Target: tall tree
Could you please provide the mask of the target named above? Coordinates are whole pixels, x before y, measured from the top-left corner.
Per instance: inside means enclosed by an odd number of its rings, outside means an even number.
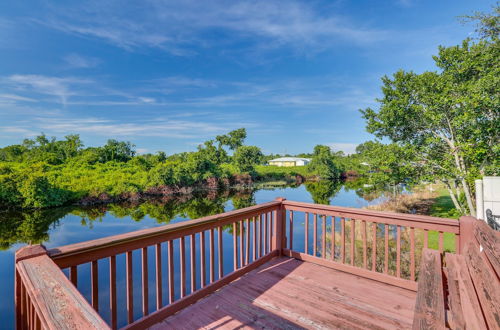
[[[476,16],[480,21],[480,39],[476,41],[469,39],[464,40],[461,45],[450,47],[439,47],[439,54],[433,58],[439,71],[420,73],[408,72],[401,70],[395,73],[391,79],[385,75],[382,79],[383,98],[377,100],[380,104],[378,111],[369,108],[361,111],[367,122],[367,130],[380,138],[387,137],[402,146],[411,146],[429,174],[445,183],[458,210],[465,214],[475,215],[473,191],[473,180],[481,175],[500,174],[500,45],[498,37],[494,32],[499,30],[499,11],[497,6],[492,14]],[[460,198],[463,194],[465,201]]]

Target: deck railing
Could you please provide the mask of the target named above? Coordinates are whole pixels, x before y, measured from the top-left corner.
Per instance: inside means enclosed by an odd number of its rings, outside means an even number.
[[[271,202],[212,216],[46,250],[39,245],[19,250],[16,256],[16,318],[18,328],[70,328],[75,325],[102,329],[106,320],[110,328],[142,329],[151,326],[279,255],[289,256],[413,290],[417,290],[416,277],[417,262],[422,249],[430,246],[429,235],[436,235],[439,251],[444,250],[444,235],[454,235],[457,249],[460,243],[460,226],[457,220],[293,202],[280,198]]]

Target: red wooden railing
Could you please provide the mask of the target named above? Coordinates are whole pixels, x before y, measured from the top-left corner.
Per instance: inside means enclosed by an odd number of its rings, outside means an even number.
[[[441,253],[444,249],[444,233],[454,234],[455,246],[457,252],[460,239],[459,221],[434,217],[365,210],[324,205],[295,202],[284,200],[283,205],[286,221],[282,223],[286,228],[286,240],[282,254],[306,261],[313,262],[354,274],[413,290],[417,289],[416,281],[419,258],[422,248],[429,248],[429,232],[435,232],[438,237],[438,248]],[[294,237],[294,230],[297,225],[297,218],[300,213],[304,222],[304,238]],[[294,250],[294,241],[298,239],[304,240],[304,248],[300,251]],[[416,232],[423,242],[417,250]],[[395,269],[389,269],[392,264]],[[310,235],[312,228],[312,242]],[[395,253],[390,252],[395,249]]]
[[[460,241],[459,222],[455,220],[294,202],[276,198],[275,201],[217,215],[56,248],[47,251],[40,246],[21,249],[16,256],[16,308],[18,328],[25,329],[77,327],[103,328],[104,322],[100,315],[109,320],[109,327],[114,329],[125,323],[125,329],[141,329],[151,326],[279,255],[289,256],[413,290],[417,288],[416,260],[423,247],[428,247],[428,231],[438,231],[439,249],[443,251],[443,233],[454,234],[457,247]],[[140,255],[140,295],[134,294],[134,265]],[[78,290],[79,284],[86,281],[90,290],[88,302]],[[232,230],[232,246],[223,245],[223,229]],[[134,306],[140,303],[143,312],[135,319]],[[304,219],[304,238],[295,236]],[[295,248],[297,240],[302,240],[304,248],[298,252]],[[117,292],[126,299],[125,304],[117,304]],[[423,246],[415,244],[419,236],[422,230]],[[396,244],[395,261],[391,252],[394,239]],[[405,266],[406,260],[402,253],[410,255],[409,266]],[[126,274],[117,281],[117,269]],[[149,279],[149,270],[154,270],[154,282]],[[85,269],[90,269],[89,276],[81,277]],[[109,295],[109,302],[99,305]],[[148,256],[154,253],[153,264]],[[224,272],[230,265],[233,272]],[[389,268],[395,263],[395,273]],[[395,236],[390,234],[390,229],[395,230]],[[99,280],[106,274],[106,281]],[[54,287],[62,288],[55,293]],[[165,292],[168,299],[162,300]],[[61,305],[57,301],[68,302]],[[155,304],[149,304],[154,298]]]

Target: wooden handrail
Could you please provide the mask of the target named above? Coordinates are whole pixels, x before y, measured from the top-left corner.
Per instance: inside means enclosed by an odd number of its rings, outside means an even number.
[[[47,255],[44,248],[39,245],[24,247],[16,253],[16,329],[25,329],[109,329],[109,327],[81,294]]]
[[[349,218],[353,218],[360,220],[405,226],[429,230],[444,231],[457,234],[460,233],[459,225],[459,221],[452,219],[420,215],[398,213],[352,208],[334,206],[328,205],[304,203],[285,200],[282,204],[286,210],[300,211]]]
[[[228,224],[243,218],[250,218],[266,212],[274,211],[279,208],[281,204],[281,200],[271,201],[239,210],[235,210],[224,213],[168,225],[131,232],[59,247],[48,250],[48,254],[60,268],[64,268],[126,252],[132,250],[160,243],[169,240],[175,239]]]

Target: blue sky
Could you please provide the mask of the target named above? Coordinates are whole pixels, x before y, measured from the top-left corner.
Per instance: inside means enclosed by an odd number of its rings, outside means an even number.
[[[0,147],[43,133],[60,138],[67,134],[79,133],[86,145],[100,145],[110,138],[132,141],[140,152],[165,151],[169,153],[192,150],[202,141],[240,127],[247,127],[247,143],[260,146],[266,153],[292,153],[309,152],[317,144],[328,144],[336,150],[352,151],[356,145],[371,138],[357,109],[376,106],[375,98],[380,96],[380,76],[402,69],[418,71],[435,70],[431,56],[437,52],[437,45],[455,45],[472,33],[474,26],[460,24],[456,17],[476,10],[489,11],[495,1],[428,1],[420,0],[354,1],[170,1],[163,0],[114,1],[1,1],[0,6]]]

